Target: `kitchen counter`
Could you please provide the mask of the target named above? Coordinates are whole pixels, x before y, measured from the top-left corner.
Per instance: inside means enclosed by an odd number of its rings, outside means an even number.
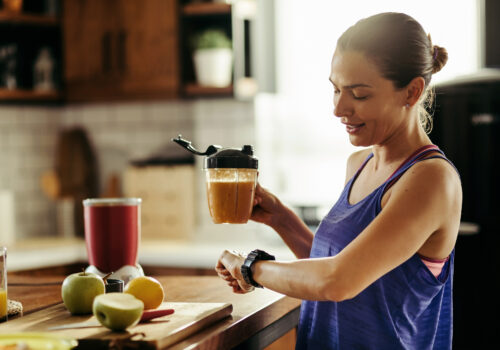
[[[263,249],[276,256],[278,260],[293,260],[294,256],[284,244],[273,242],[240,241],[236,242],[224,242],[216,241],[212,242],[192,241],[177,241],[163,240],[155,241],[145,240],[141,242],[139,253],[139,261],[141,265],[195,268],[213,268],[218,258],[224,249],[236,249],[246,253],[256,248]],[[46,239],[34,239],[17,243],[8,249],[7,267],[9,271],[18,271],[79,263],[88,261],[84,239],[76,239],[48,238]]]
[[[235,294],[226,286],[225,282],[217,277],[206,276],[202,277],[170,276],[172,277],[158,277],[165,290],[167,302],[219,302],[230,303],[234,306],[231,316],[217,322],[187,338],[173,345],[168,349],[231,349],[235,347],[247,349],[260,349],[268,345],[292,329],[296,327],[298,320],[300,300],[284,296],[266,289],[259,289],[244,295]],[[26,314],[61,302],[60,289],[60,284],[64,277],[32,277],[11,275],[9,279],[9,298],[22,302]],[[32,292],[35,287],[37,292]]]

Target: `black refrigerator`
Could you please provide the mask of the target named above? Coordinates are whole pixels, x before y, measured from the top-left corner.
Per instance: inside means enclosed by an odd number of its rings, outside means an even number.
[[[455,250],[454,295],[454,336],[453,349],[485,349],[492,345],[499,346],[498,338],[500,334],[499,307],[500,291],[499,287],[500,269],[500,175],[499,167],[500,155],[500,74],[498,70],[490,70],[483,74],[478,74],[464,79],[447,82],[436,86],[435,93],[434,128],[430,135],[432,141],[440,147],[457,168],[461,176],[463,195],[462,223]]]

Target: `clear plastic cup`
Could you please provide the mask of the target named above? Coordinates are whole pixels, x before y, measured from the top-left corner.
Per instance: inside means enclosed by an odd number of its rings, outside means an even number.
[[[0,245],[0,322],[6,321],[8,316],[8,309],[7,288],[7,268],[6,264],[7,252],[7,248]]]
[[[257,185],[257,169],[235,168],[210,168],[205,169],[208,204],[209,210],[214,223],[219,224],[223,223],[242,224],[247,223],[251,215],[253,205],[256,183]]]

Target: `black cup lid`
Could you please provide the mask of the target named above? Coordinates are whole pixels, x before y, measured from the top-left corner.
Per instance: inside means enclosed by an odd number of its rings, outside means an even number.
[[[214,168],[237,168],[258,169],[258,159],[253,156],[253,147],[250,145],[246,145],[241,149],[235,149],[231,148],[223,149],[205,159],[205,168],[209,169]]]
[[[205,168],[235,168],[258,169],[258,162],[257,158],[253,157],[253,145],[244,145],[241,150],[234,148],[228,148],[222,149],[222,147],[217,145],[210,145],[205,152],[198,151],[197,149],[192,146],[191,142],[182,138],[180,134],[177,138],[172,140],[187,150],[194,154],[208,156],[205,160]]]

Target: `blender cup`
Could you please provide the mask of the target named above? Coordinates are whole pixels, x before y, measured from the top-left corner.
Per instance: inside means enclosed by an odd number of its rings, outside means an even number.
[[[253,149],[251,145],[246,145],[241,149],[235,149],[231,148],[223,149],[219,146],[213,145],[209,146],[204,153],[199,152],[191,146],[191,142],[182,139],[180,135],[177,139],[172,140],[196,155],[206,155],[204,171],[205,170],[208,205],[210,213],[214,223],[218,224],[225,223],[242,224],[247,223],[252,211],[258,172],[258,162],[257,158],[253,157]]]
[[[89,263],[103,273],[114,272],[125,266],[136,266],[138,258],[138,249],[140,241],[140,207],[142,200],[139,198],[109,198],[95,199],[85,199],[83,202],[84,209],[85,233],[85,238]]]

